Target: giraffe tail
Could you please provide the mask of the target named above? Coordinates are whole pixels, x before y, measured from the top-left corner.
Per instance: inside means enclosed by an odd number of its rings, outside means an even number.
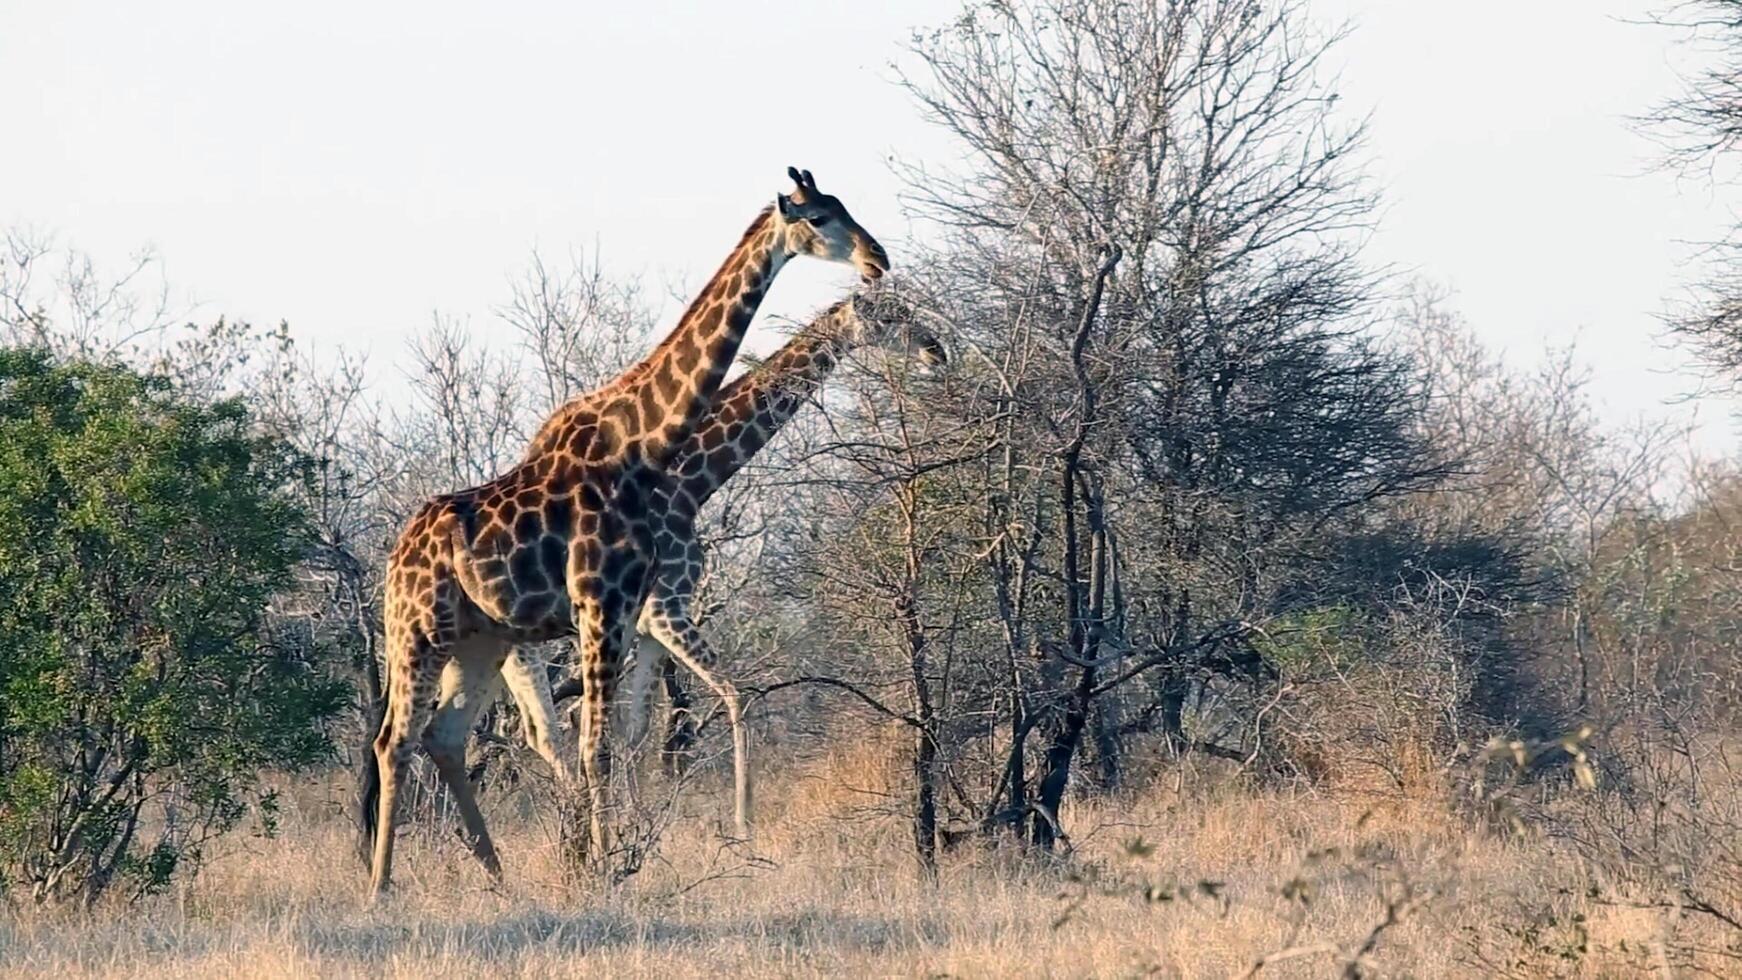
[[[379,762],[374,746],[376,734],[387,725],[388,708],[383,698],[383,704],[374,712],[376,724],[366,727],[358,765],[358,790],[355,815],[359,830],[358,853],[366,866],[372,866],[375,843],[378,831],[381,778]]]

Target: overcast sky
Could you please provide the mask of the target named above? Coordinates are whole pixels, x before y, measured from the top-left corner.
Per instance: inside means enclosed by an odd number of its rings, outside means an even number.
[[[598,246],[609,266],[688,293],[700,287],[756,211],[786,186],[785,165],[808,167],[884,242],[898,266],[907,234],[889,158],[948,159],[953,147],[919,118],[889,69],[914,27],[946,20],[955,4],[939,0],[574,3],[30,3],[0,0],[0,140],[0,224],[34,227],[116,264],[144,244],[157,248],[172,284],[200,303],[199,314],[290,321],[299,337],[365,349],[381,375],[403,370],[405,338],[438,311],[467,318],[480,336],[499,328],[490,315],[535,245],[551,257]],[[1651,170],[1652,148],[1625,120],[1675,88],[1667,33],[1634,23],[1650,5],[1609,0],[1319,0],[1323,21],[1353,20],[1354,32],[1336,58],[1350,112],[1373,112],[1374,173],[1388,205],[1370,257],[1446,284],[1479,333],[1520,364],[1577,338],[1608,416],[1691,411],[1664,403],[1693,383],[1671,373],[1684,358],[1659,346],[1657,320],[1692,251],[1677,242],[1712,238],[1731,220],[1731,197]],[[764,312],[799,317],[852,284],[853,273],[808,261],[787,267]],[[1726,401],[1705,404],[1702,446],[1730,453],[1738,435]],[[766,351],[775,338],[762,330],[748,347]]]

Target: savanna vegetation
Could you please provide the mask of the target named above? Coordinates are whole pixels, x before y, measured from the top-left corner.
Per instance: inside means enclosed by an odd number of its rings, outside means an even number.
[[[906,161],[909,205],[928,233],[897,265],[898,287],[952,347],[945,371],[866,351],[709,506],[706,629],[746,699],[759,789],[755,838],[732,839],[726,721],[711,695],[669,664],[660,678],[660,723],[626,764],[620,885],[576,875],[563,858],[572,813],[507,702],[483,714],[469,762],[506,854],[506,885],[492,889],[454,836],[458,820],[430,772],[414,785],[402,896],[367,909],[347,806],[381,690],[377,651],[384,555],[409,512],[432,494],[485,481],[515,461],[550,408],[615,376],[658,338],[655,304],[639,282],[591,260],[529,262],[487,344],[442,321],[418,338],[408,399],[339,352],[302,350],[288,326],[182,325],[153,300],[151,263],[106,277],[71,250],[15,233],[0,273],[0,971],[23,973],[506,973],[920,975],[1607,975],[1742,972],[1742,476],[1730,459],[1687,459],[1675,423],[1603,424],[1575,349],[1522,371],[1485,349],[1441,290],[1379,270],[1362,251],[1384,191],[1365,176],[1366,130],[1339,108],[1325,60],[1338,42],[1304,2],[1038,0],[979,4],[917,38],[905,88],[961,152],[953,162]],[[1670,105],[1640,108],[1677,163],[1727,167],[1742,117],[1734,62],[1723,62]],[[1738,381],[1734,254],[1721,247],[1670,327],[1706,367],[1688,386]],[[1666,16],[1742,58],[1742,3],[1697,0]],[[540,650],[559,683],[570,651]]]

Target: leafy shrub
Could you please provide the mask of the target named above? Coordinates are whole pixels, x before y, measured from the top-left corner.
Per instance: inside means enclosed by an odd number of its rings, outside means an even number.
[[[0,358],[0,889],[27,888],[35,901],[96,900],[115,882],[127,882],[135,894],[161,888],[176,871],[197,860],[201,844],[255,809],[270,823],[272,799],[258,779],[263,768],[305,766],[331,754],[323,723],[344,703],[345,687],[306,660],[306,648],[275,645],[269,630],[268,603],[288,582],[305,540],[303,517],[288,492],[303,466],[282,444],[252,432],[249,413],[238,400],[202,404],[177,395],[168,381],[114,366],[56,361],[40,350],[5,349]]]

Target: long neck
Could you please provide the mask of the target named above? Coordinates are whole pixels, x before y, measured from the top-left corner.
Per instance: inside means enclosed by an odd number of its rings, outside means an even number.
[[[669,470],[680,475],[697,507],[745,465],[793,417],[809,397],[814,394],[856,342],[854,333],[848,329],[844,304],[837,304],[794,336],[763,363],[724,388],[694,432],[674,454]]]
[[[762,211],[671,332],[650,353],[606,389],[579,397],[552,416],[533,439],[527,458],[538,455],[564,440],[567,420],[583,412],[595,413],[601,424],[618,429],[612,445],[638,448],[638,457],[655,462],[667,461],[707,412],[761,302],[787,257],[779,240],[772,206]]]

